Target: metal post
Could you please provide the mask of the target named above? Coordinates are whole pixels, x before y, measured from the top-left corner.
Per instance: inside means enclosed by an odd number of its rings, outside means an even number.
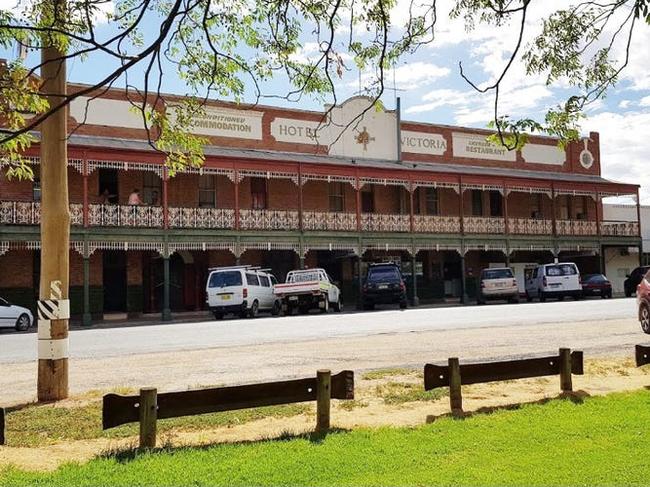
[[[169,255],[164,255],[163,258],[164,273],[163,294],[163,298],[162,321],[171,321],[172,317],[170,307],[170,268]]]
[[[89,281],[90,277],[90,267],[89,260],[91,260],[84,250],[85,254],[83,257],[83,307],[82,326],[90,326],[92,323],[92,318],[90,310],[90,304],[89,289],[90,285]]]
[[[461,253],[461,303],[466,304],[468,301],[468,297],[466,287],[466,276],[465,255]]]
[[[363,306],[362,297],[363,278],[362,273],[362,256],[358,255],[357,261],[358,281],[358,290],[357,309],[362,309]],[[361,250],[358,251],[361,252]]]
[[[419,306],[419,298],[417,292],[417,282],[416,261],[416,257],[417,256],[413,255],[411,260],[412,276],[412,288],[413,286],[412,294],[413,292],[412,299],[412,306]]]

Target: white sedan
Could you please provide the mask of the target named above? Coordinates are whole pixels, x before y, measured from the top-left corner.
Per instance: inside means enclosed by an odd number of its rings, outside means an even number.
[[[19,331],[26,331],[33,325],[34,321],[33,316],[30,310],[26,308],[11,304],[2,298],[0,298],[0,327],[13,327]]]

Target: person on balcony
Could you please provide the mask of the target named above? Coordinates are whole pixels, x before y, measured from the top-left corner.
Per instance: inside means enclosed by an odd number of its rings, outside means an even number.
[[[99,203],[102,205],[110,204],[114,202],[114,197],[115,199],[116,195],[110,193],[109,189],[105,188],[101,194],[99,196]]]
[[[140,198],[140,194],[139,189],[135,188],[133,191],[129,196],[128,201],[128,205],[142,205],[143,202]]]
[[[160,200],[159,196],[158,191],[154,190],[151,195],[151,205],[154,206],[160,206]]]

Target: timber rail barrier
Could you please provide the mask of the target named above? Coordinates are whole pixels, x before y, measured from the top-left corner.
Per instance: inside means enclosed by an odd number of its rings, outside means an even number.
[[[449,358],[446,366],[426,364],[424,368],[424,387],[426,391],[441,387],[449,387],[450,407],[453,415],[463,415],[461,386],[471,384],[555,375],[560,374],[560,387],[563,392],[572,392],[572,374],[583,375],[584,371],[582,350],[572,352],[567,348],[559,348],[559,355],[506,361],[464,364],[460,364],[458,358]]]
[[[635,349],[636,367],[640,367],[647,364],[650,364],[650,346],[636,345]]]
[[[330,427],[330,398],[346,400],[354,399],[354,375],[352,371],[346,370],[334,375],[328,370],[318,370],[315,377],[285,381],[164,393],[158,394],[156,388],[143,388],[138,395],[127,396],[115,394],[103,395],[102,424],[104,430],[128,423],[140,422],[140,448],[153,448],[156,444],[157,419],[162,419],[275,405],[312,401],[317,401],[316,432],[327,431]]]

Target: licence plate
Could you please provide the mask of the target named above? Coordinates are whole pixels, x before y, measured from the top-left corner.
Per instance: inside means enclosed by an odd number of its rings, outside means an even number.
[[[562,285],[561,283],[550,283],[550,287],[558,287]]]
[[[221,299],[224,300],[230,300],[232,296],[230,295],[221,295]]]
[[[298,301],[298,296],[290,296],[289,299],[291,301]]]
[[[378,289],[388,289],[388,285],[386,284],[380,284],[379,286],[378,284]]]
[[[599,289],[592,289],[592,292],[596,293],[600,293],[602,291]]]

